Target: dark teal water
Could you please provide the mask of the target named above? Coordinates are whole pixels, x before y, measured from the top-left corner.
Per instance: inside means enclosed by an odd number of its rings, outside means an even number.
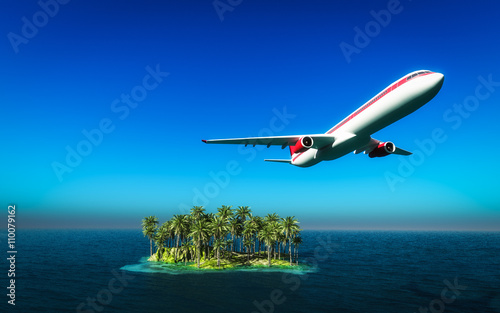
[[[304,231],[304,243],[300,248],[301,259],[308,264],[308,270],[299,272],[231,271],[193,273],[152,268],[140,261],[149,251],[149,244],[140,231],[100,230],[18,230],[17,235],[18,250],[16,268],[16,307],[7,305],[8,296],[3,295],[0,307],[1,312],[286,312],[465,312],[500,313],[500,233],[440,232],[368,232],[346,231],[320,232]],[[3,290],[7,290],[7,257],[4,252],[0,277]],[[6,235],[2,233],[2,245],[6,247]]]

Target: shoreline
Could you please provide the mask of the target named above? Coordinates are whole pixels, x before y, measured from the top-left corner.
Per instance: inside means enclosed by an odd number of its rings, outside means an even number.
[[[174,256],[176,248],[164,248],[161,255],[161,259],[158,259],[158,255],[159,251],[157,251],[151,256],[147,258],[147,262],[154,262],[172,265],[177,265],[180,267],[188,267],[189,269],[202,270],[213,270],[236,269],[262,268],[271,269],[299,269],[302,267],[295,263],[290,264],[288,254],[281,254],[280,257],[285,259],[275,259],[271,255],[271,266],[268,266],[268,259],[267,252],[263,251],[259,254],[250,253],[250,258],[247,253],[231,252],[225,251],[224,256],[220,258],[220,268],[217,264],[217,260],[212,257],[206,259],[204,253],[200,260],[200,266],[198,269],[196,261],[192,260],[186,261],[182,251],[178,251],[179,254],[177,262],[174,261]]]

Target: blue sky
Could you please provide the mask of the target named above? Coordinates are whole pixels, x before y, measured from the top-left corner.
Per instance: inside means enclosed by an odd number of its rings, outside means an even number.
[[[138,227],[143,216],[156,215],[163,221],[197,203],[214,212],[219,205],[249,205],[258,216],[274,211],[282,216],[295,215],[303,228],[360,229],[433,229],[500,230],[500,200],[497,189],[500,170],[497,164],[500,147],[497,143],[500,90],[500,46],[495,25],[500,4],[492,1],[464,5],[455,1],[218,1],[181,1],[22,1],[2,1],[2,87],[0,95],[0,136],[3,148],[0,154],[0,206],[16,203],[20,227]],[[376,139],[392,141],[415,154],[410,160],[396,156],[374,159],[361,155],[350,155],[306,169],[262,161],[266,158],[288,158],[288,150],[203,145],[202,139],[267,135],[291,135],[324,132],[398,78],[420,68],[444,73],[446,82],[438,95],[422,109],[374,135]],[[79,149],[83,156],[68,156]],[[341,50],[349,45],[354,53]],[[91,133],[92,144],[83,133]]]

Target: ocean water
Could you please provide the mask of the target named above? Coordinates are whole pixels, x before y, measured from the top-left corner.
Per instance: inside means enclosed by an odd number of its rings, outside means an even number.
[[[303,232],[304,243],[299,249],[300,258],[305,267],[297,271],[269,271],[265,270],[189,272],[149,265],[143,258],[149,254],[149,243],[138,230],[17,230],[16,281],[16,306],[7,305],[7,269],[6,254],[3,258],[0,279],[4,292],[0,306],[0,312],[248,312],[398,312],[463,312],[500,313],[500,233],[476,232],[413,232],[357,231]],[[6,247],[6,233],[1,233],[1,244]]]

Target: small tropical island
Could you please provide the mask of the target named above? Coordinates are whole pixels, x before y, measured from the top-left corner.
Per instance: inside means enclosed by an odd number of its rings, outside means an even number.
[[[240,206],[234,210],[231,206],[222,205],[215,213],[205,213],[205,209],[201,206],[195,206],[190,210],[190,214],[175,215],[169,220],[160,225],[157,217],[153,216],[145,217],[142,221],[142,229],[144,236],[150,240],[150,262],[161,262],[174,265],[180,264],[193,269],[227,269],[255,267],[267,267],[290,268],[299,265],[298,256],[299,246],[302,242],[298,220],[293,216],[281,218],[277,213],[271,213],[263,217],[253,215],[248,206]],[[157,250],[153,249],[153,243]]]

